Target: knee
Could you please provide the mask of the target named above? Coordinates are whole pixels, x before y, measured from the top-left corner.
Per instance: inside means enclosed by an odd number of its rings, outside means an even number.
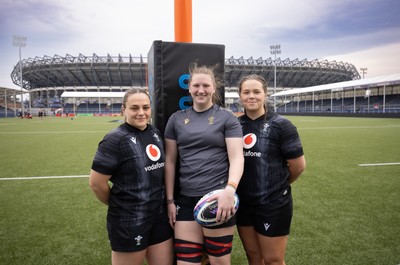
[[[263,257],[260,252],[259,252],[256,250],[245,250],[245,253],[248,260],[249,264],[264,264],[263,261],[264,261]]]
[[[273,254],[272,256],[270,256],[264,257],[264,264],[267,265],[282,265],[286,264],[284,262],[284,258],[279,256],[279,255],[274,256]]]

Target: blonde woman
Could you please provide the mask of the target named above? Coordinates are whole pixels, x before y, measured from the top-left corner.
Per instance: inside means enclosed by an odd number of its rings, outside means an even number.
[[[190,71],[189,92],[193,100],[193,107],[174,113],[169,119],[164,133],[166,149],[166,192],[170,224],[174,227],[175,237],[175,251],[178,265],[194,264],[201,265],[203,248],[207,254],[211,264],[229,265],[231,253],[235,221],[234,194],[243,172],[242,133],[240,125],[233,113],[221,107],[217,103],[218,98],[216,77],[211,67],[193,65]],[[203,227],[193,219],[193,209],[198,200],[204,195],[216,189],[224,189],[213,198],[218,200],[217,218],[225,223],[211,228]],[[174,191],[175,181],[179,181],[179,191]],[[179,180],[175,180],[175,173],[179,174]],[[178,172],[174,171],[179,160]]]

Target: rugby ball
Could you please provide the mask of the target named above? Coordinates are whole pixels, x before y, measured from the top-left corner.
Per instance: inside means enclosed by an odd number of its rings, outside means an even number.
[[[223,191],[223,189],[219,189],[210,192],[203,196],[197,203],[194,208],[193,212],[194,218],[197,222],[203,226],[208,227],[219,225],[223,223],[225,223],[223,222],[217,222],[216,220],[216,216],[218,208],[218,204],[217,200],[215,200],[207,202],[208,199],[212,196],[222,191]],[[235,210],[237,210],[239,206],[239,198],[235,192],[234,200]],[[226,220],[224,222],[228,221],[230,219]]]

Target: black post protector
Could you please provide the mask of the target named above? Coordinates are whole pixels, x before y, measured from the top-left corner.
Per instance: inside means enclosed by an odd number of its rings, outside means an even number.
[[[186,108],[190,106],[190,99],[187,87],[187,83],[189,75],[189,66],[195,62],[199,65],[213,66],[218,65],[216,72],[222,82],[218,88],[220,94],[222,99],[221,105],[224,105],[224,87],[225,45],[171,42],[154,41],[148,55],[148,85],[152,108],[152,123],[163,133],[169,117],[177,110]]]

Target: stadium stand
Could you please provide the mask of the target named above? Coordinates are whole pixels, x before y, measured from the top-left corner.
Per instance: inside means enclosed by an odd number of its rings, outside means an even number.
[[[358,113],[371,114],[399,114],[394,116],[400,116],[400,78],[400,74],[391,75],[336,83],[310,87],[289,90],[278,92],[270,97],[277,99],[278,105],[278,111],[285,113],[295,113],[299,114],[310,113],[350,113],[354,114]]]
[[[277,105],[277,111],[288,113],[344,113],[369,112],[373,110],[377,112],[399,112],[397,97],[393,101],[391,95],[400,95],[399,82],[400,76],[396,75],[395,79],[387,83],[371,81],[367,83],[349,88],[326,89],[321,87],[348,82],[369,81],[361,78],[354,65],[348,63],[300,59],[293,60],[277,58],[275,62],[272,58],[262,59],[246,58],[241,57],[237,59],[231,57],[225,60],[225,104],[235,112],[242,111],[237,97],[237,84],[242,75],[258,74],[264,77],[269,83],[269,96],[276,99]],[[11,74],[12,81],[19,86],[21,81],[19,68],[21,63],[23,71],[23,88],[28,90],[33,102],[31,111],[35,115],[41,107],[49,113],[55,113],[60,111],[77,114],[81,113],[106,114],[120,113],[122,95],[114,98],[113,93],[122,93],[129,88],[146,88],[147,62],[147,57],[120,56],[99,56],[95,54],[88,56],[82,55],[76,56],[68,55],[63,57],[56,55],[52,57],[48,56],[25,59],[17,63]],[[106,93],[110,96],[99,97],[77,96],[71,97],[63,95],[67,92]],[[274,82],[274,67],[276,63],[276,92],[273,96],[271,86]],[[369,98],[364,98],[367,88],[371,93]],[[301,90],[315,89],[313,94]],[[289,95],[287,91],[295,91]]]

